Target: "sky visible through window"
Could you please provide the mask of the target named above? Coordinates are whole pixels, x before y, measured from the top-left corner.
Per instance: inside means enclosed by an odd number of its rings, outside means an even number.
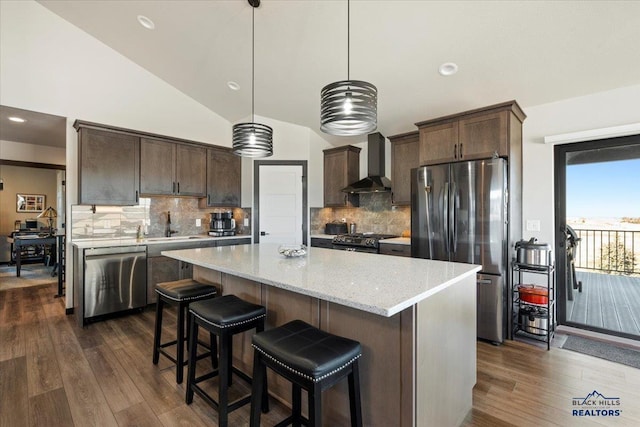
[[[573,165],[567,166],[566,192],[567,202],[567,217],[594,218],[620,218],[625,217],[640,218],[640,159]]]

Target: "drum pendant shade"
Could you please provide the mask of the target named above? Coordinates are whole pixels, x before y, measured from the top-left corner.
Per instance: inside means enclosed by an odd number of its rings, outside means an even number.
[[[350,4],[347,0],[347,21],[348,26],[347,37],[347,79],[326,85],[321,91],[321,118],[320,129],[326,133],[338,136],[350,136],[366,134],[374,131],[377,127],[377,89],[373,84],[358,80],[351,80],[349,76],[350,70]]]
[[[252,8],[252,122],[246,123],[240,123],[233,126],[232,147],[234,154],[244,157],[268,157],[273,155],[273,131],[270,126],[258,123],[255,123],[254,114],[255,51],[255,8],[259,7],[261,1],[255,0],[248,0]]]

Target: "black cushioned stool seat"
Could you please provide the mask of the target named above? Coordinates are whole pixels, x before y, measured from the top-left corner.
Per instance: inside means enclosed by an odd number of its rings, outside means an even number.
[[[292,415],[276,426],[297,425],[303,422],[310,426],[321,426],[322,415],[321,410],[321,393],[348,376],[351,417],[351,426],[362,426],[358,364],[358,360],[361,355],[361,346],[359,342],[334,335],[316,328],[300,320],[295,320],[279,327],[254,335],[252,342],[254,348],[253,395],[250,426],[257,427],[260,423],[259,402],[258,398],[266,388],[266,367],[270,368],[283,377],[292,382]],[[309,397],[309,419],[305,420],[301,415],[301,389],[306,389]]]
[[[228,426],[228,413],[250,402],[251,394],[230,403],[228,393],[228,387],[232,385],[232,373],[249,383],[253,380],[245,374],[232,366],[232,341],[233,335],[256,328],[256,332],[264,331],[264,322],[266,315],[265,307],[245,301],[234,295],[227,295],[210,300],[195,302],[189,306],[189,324],[191,336],[198,336],[199,326],[220,338],[219,349],[220,353],[219,368],[196,378],[196,344],[194,340],[189,342],[190,348],[189,355],[186,400],[187,405],[192,403],[195,392],[211,406],[218,411],[218,427],[224,427]],[[218,384],[218,398],[217,402],[201,388],[198,384],[219,375]],[[261,407],[264,412],[268,411],[268,397],[266,387],[261,395]]]
[[[201,283],[192,279],[185,279],[176,281],[157,283],[155,290],[158,296],[156,308],[156,313],[153,354],[153,363],[157,365],[160,353],[176,364],[176,383],[183,383],[183,368],[186,363],[184,356],[184,343],[187,339],[185,333],[187,325],[185,318],[186,310],[190,303],[215,297],[217,293],[216,287],[210,284]],[[178,312],[176,340],[161,343],[163,312],[164,304],[177,305]],[[213,335],[210,346],[199,342],[213,351],[201,355],[200,358],[206,357],[211,353],[214,366],[217,366],[216,345],[215,338]],[[175,358],[164,349],[176,344],[176,354]]]

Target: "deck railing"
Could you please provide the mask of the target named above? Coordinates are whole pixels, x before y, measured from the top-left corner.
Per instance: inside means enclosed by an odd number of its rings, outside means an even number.
[[[578,268],[628,274],[640,273],[640,231],[618,230],[581,229],[573,227],[580,240],[575,251],[574,258],[575,267]]]

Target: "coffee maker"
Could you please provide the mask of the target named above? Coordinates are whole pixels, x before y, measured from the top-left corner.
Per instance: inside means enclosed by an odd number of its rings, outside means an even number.
[[[222,236],[235,236],[235,228],[236,224],[231,211],[225,211],[223,212],[215,212],[211,213],[210,226],[210,230],[208,234],[211,236],[219,237]]]

